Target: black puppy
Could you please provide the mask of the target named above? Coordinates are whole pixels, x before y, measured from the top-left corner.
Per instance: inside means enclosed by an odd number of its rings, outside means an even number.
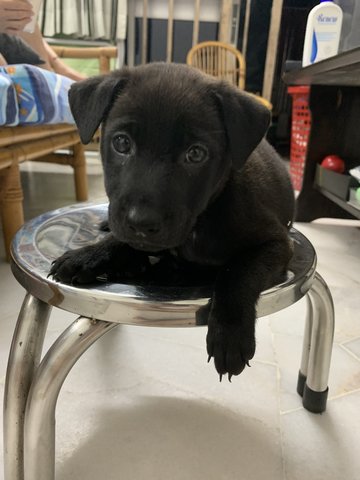
[[[231,86],[183,65],[154,63],[145,66],[123,69],[104,76],[99,76],[74,84],[70,91],[70,105],[83,142],[88,143],[102,122],[101,149],[106,189],[109,199],[109,236],[98,244],[66,253],[54,263],[50,272],[56,280],[71,283],[93,282],[99,274],[130,269],[139,272],[147,270],[149,255],[168,255],[183,261],[217,269],[213,295],[208,305],[198,314],[208,323],[207,346],[209,357],[214,357],[216,369],[221,374],[238,375],[255,353],[255,329],[256,303],[261,292],[277,283],[285,272],[292,253],[288,230],[292,222],[294,209],[294,196],[286,169],[272,147],[263,139],[270,120],[269,111],[250,96]]]

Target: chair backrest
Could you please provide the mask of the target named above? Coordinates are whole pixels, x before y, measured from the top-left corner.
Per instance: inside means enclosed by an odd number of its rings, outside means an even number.
[[[112,46],[100,47],[77,47],[67,47],[55,45],[50,46],[60,58],[87,59],[98,59],[99,65],[99,73],[104,74],[109,73],[111,69],[110,60],[111,58],[115,59],[117,56],[117,48]]]
[[[195,45],[188,53],[186,61],[188,65],[195,67],[207,74],[226,80],[237,86],[241,89],[244,89],[245,85],[245,60],[240,51],[228,44],[217,41],[207,41]]]

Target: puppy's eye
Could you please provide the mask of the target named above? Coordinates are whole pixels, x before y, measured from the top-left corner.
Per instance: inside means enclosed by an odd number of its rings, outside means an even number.
[[[208,158],[208,151],[206,147],[202,145],[199,145],[195,144],[197,145],[192,145],[186,152],[185,157],[187,162],[194,163],[200,163],[204,161]]]
[[[119,153],[124,154],[129,154],[132,148],[132,142],[129,136],[123,133],[122,134],[118,134],[113,137],[112,141],[114,149]]]

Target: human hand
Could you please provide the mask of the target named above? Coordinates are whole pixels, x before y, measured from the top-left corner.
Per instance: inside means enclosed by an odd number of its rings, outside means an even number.
[[[34,14],[31,4],[26,0],[0,0],[0,33],[16,34],[24,29],[25,25],[29,23],[31,19]]]

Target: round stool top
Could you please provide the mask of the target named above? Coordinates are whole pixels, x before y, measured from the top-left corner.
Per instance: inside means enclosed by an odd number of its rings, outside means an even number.
[[[17,232],[12,244],[12,271],[19,283],[30,293],[37,298],[51,305],[86,317],[120,323],[144,325],[177,326],[196,325],[195,313],[199,307],[206,304],[211,295],[212,289],[211,285],[195,286],[176,286],[134,285],[101,281],[85,286],[74,286],[57,282],[47,277],[52,261],[70,249],[74,249],[97,242],[106,234],[99,229],[99,225],[107,218],[108,204],[93,204],[85,203],[59,209],[42,215],[28,222]],[[313,247],[306,237],[293,228],[290,233],[294,243],[294,254],[288,269],[288,277],[286,281],[262,293],[257,306],[257,316],[262,316],[274,313],[296,302],[310,289],[316,268],[316,255]]]

